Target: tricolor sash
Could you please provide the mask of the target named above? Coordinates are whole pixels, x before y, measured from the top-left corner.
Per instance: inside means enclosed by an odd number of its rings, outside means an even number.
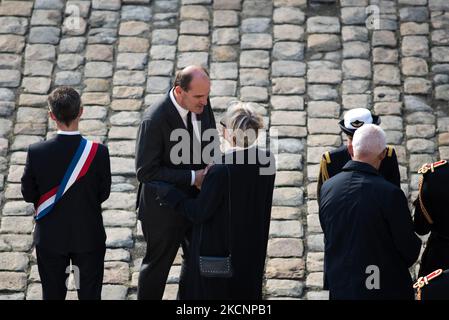
[[[40,198],[36,207],[35,220],[38,220],[50,212],[54,206],[74,183],[86,174],[98,149],[98,143],[92,142],[82,137],[81,136],[81,141],[69,166],[65,173],[60,185],[55,187],[40,197]]]

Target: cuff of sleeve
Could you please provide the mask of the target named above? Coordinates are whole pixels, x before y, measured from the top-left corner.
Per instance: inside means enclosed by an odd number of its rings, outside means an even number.
[[[191,170],[191,186],[192,186],[194,185],[196,176],[195,175],[195,171],[193,170]]]

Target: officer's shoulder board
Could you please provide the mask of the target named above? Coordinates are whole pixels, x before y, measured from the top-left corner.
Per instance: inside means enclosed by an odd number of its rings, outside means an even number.
[[[391,146],[387,146],[387,157],[391,158],[393,156],[394,148]]]
[[[447,161],[445,160],[441,160],[433,163],[426,163],[422,165],[418,171],[418,173],[423,174],[425,174],[430,171],[431,172],[433,173],[434,172],[436,168],[438,168],[447,164]]]
[[[329,151],[326,151],[322,156],[320,163],[320,170],[321,178],[323,182],[329,179],[329,175],[327,167],[332,162],[331,158],[330,153]]]
[[[420,177],[418,185],[419,192],[418,197],[418,199],[421,210],[422,213],[429,224],[433,224],[433,220],[424,203],[423,197],[422,194],[424,178],[424,175],[429,172],[433,173],[438,168],[443,166],[447,164],[447,160],[441,160],[436,162],[423,164],[419,170],[418,169],[418,173],[423,174]]]
[[[421,300],[421,290],[424,286],[429,284],[429,280],[430,281],[436,278],[442,274],[443,272],[443,270],[441,269],[437,269],[428,275],[424,277],[419,277],[412,287],[415,289],[417,289],[417,299],[420,300]]]

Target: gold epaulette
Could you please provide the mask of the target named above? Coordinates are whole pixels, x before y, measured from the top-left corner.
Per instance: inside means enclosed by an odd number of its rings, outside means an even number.
[[[414,289],[417,289],[417,299],[420,300],[421,300],[421,289],[426,285],[433,279],[441,275],[443,271],[442,269],[438,269],[427,275],[428,276],[418,278],[416,282],[413,286]]]
[[[327,169],[327,165],[331,163],[330,153],[329,152],[325,152],[322,157],[320,164],[321,177],[323,182],[329,179],[329,174]]]
[[[442,160],[432,163],[427,163],[423,164],[419,170],[418,169],[418,173],[422,174],[426,174],[429,170],[432,172],[434,172],[435,167],[436,168],[444,165],[448,163],[447,162],[446,160]]]
[[[394,149],[392,146],[387,146],[388,152],[387,150],[387,155],[388,157],[392,157]]]

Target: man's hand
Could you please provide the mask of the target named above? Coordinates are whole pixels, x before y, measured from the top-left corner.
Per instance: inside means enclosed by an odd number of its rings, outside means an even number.
[[[201,190],[201,186],[203,182],[205,174],[205,170],[203,169],[201,170],[199,170],[195,171],[195,180],[194,185],[200,190]]]

